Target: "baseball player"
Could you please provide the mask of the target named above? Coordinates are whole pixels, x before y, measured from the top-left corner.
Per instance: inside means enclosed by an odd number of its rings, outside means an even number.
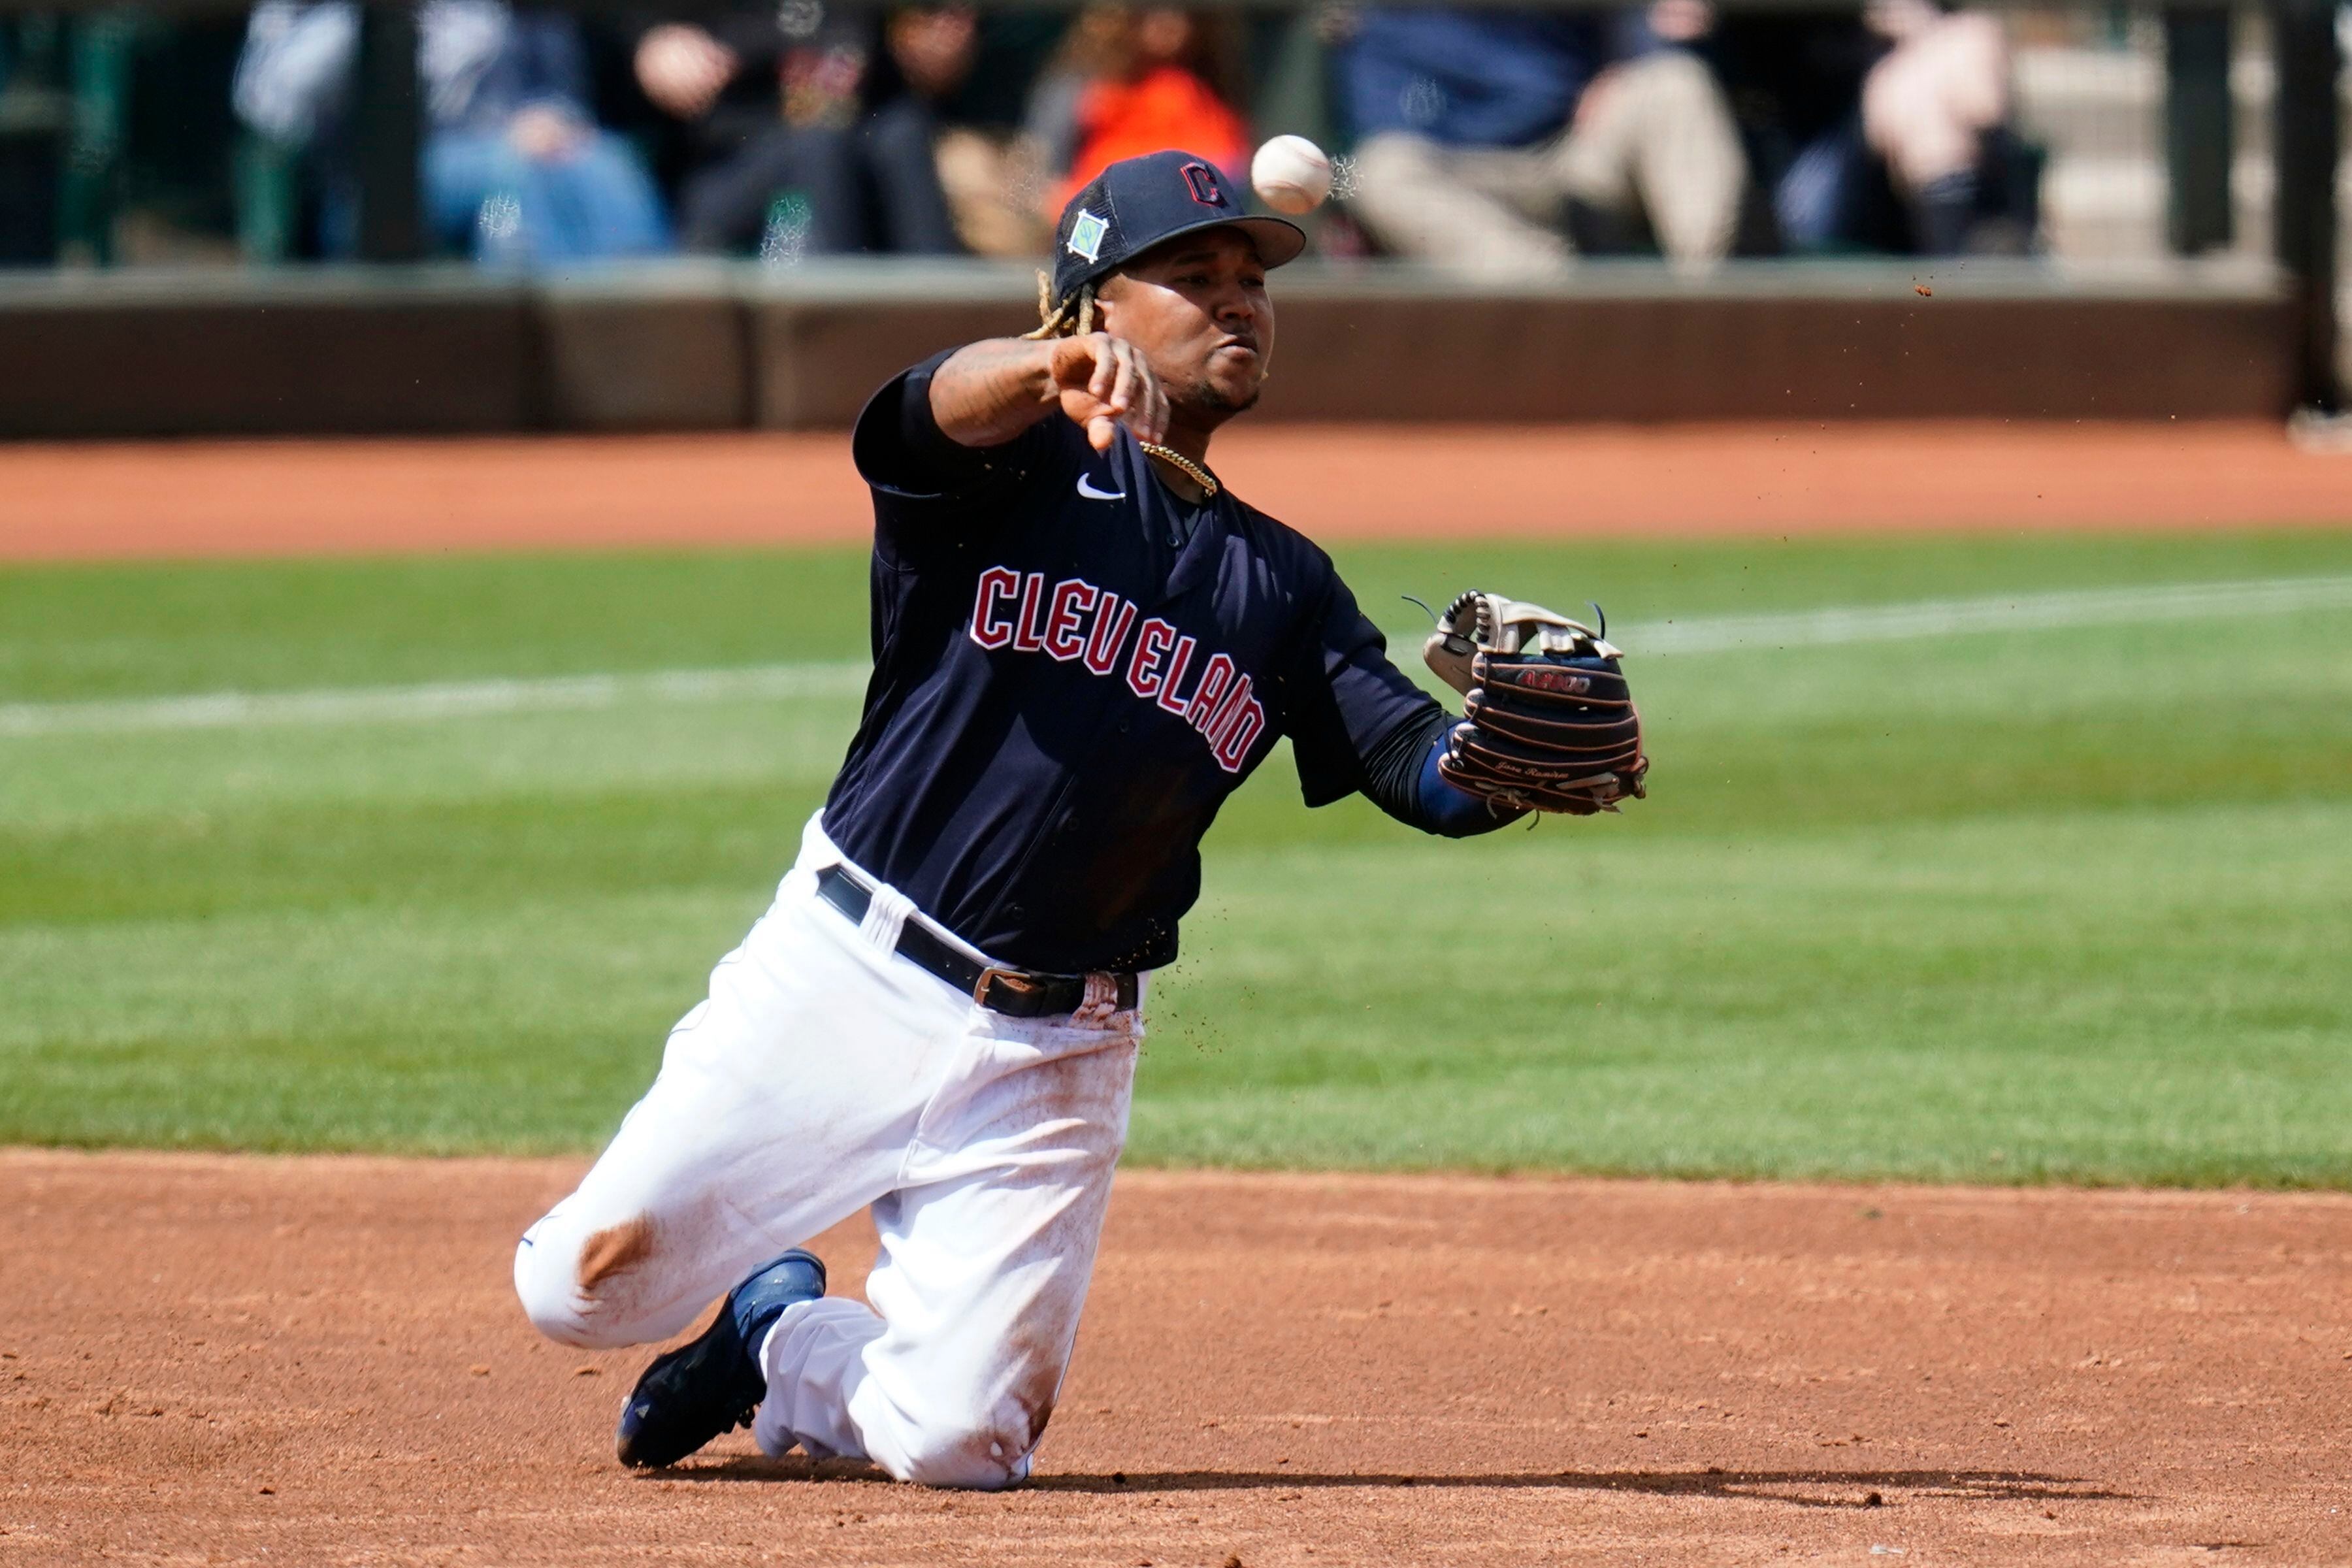
[[[623,1407],[616,1448],[625,1465],[667,1466],[747,1421],[764,1452],[862,1457],[902,1480],[998,1489],[1025,1478],[1070,1356],[1127,1118],[1149,974],[1176,958],[1178,922],[1199,891],[1199,845],[1222,803],[1286,736],[1310,806],[1361,792],[1402,822],[1451,837],[1486,832],[1532,809],[1590,814],[1639,792],[1647,761],[1614,650],[1591,631],[1536,607],[1470,593],[1449,607],[1426,655],[1470,700],[1457,719],[1398,670],[1322,550],[1231,495],[1206,460],[1213,433],[1257,401],[1276,335],[1265,276],[1304,248],[1293,224],[1243,212],[1206,159],[1169,152],[1115,163],[1067,205],[1037,332],[936,355],[885,385],[857,421],[852,453],[874,496],[872,678],[849,754],[774,901],[669,1037],[658,1077],[581,1185],[530,1229],[516,1253],[516,1288],[534,1325],[563,1344],[604,1349],[674,1337],[724,1292],[709,1329],[651,1363]],[[825,1296],[824,1266],[797,1244],[869,1205],[881,1243],[864,1302]]]

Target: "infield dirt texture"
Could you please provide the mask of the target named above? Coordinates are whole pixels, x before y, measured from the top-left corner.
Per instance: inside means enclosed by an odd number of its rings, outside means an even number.
[[[2298,457],[2269,432],[1910,430],[1252,434],[1225,464],[1241,490],[1325,540],[1402,653],[1420,616],[1395,597],[1477,585],[1609,607],[1657,740],[1656,794],[1621,819],[1435,846],[1357,805],[1306,814],[1277,756],[1220,819],[1185,959],[1160,992],[1097,1287],[1034,1484],[1003,1498],[950,1497],[752,1455],[742,1434],[669,1475],[625,1476],[609,1461],[612,1415],[647,1352],[583,1356],[532,1337],[507,1284],[513,1237],[564,1189],[652,1072],[662,1033],[763,902],[853,721],[866,627],[857,497],[837,439],[0,449],[0,1562],[1531,1563],[1551,1562],[2338,1563],[2352,1555],[2352,459]],[[840,1290],[858,1289],[871,1239],[855,1224],[819,1240]],[[738,545],[733,554],[515,553],[666,542]]]
[[[0,1367],[1,1562],[1218,1564],[1777,1563],[2317,1563],[2344,1561],[2352,1205],[2333,1195],[2109,1193],[1124,1173],[1084,1331],[1034,1483],[1007,1497],[950,1496],[892,1485],[846,1466],[761,1459],[740,1432],[669,1474],[629,1476],[609,1461],[610,1426],[640,1356],[581,1354],[537,1341],[505,1285],[514,1234],[575,1178],[577,1163],[18,1153],[0,1156],[9,1311]],[[843,1291],[859,1289],[871,1236],[847,1226],[817,1242]]]

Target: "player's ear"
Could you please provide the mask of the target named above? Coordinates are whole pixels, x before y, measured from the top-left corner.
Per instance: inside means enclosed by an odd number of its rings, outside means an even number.
[[[1118,330],[1110,323],[1115,316],[1118,303],[1132,285],[1124,272],[1115,271],[1107,276],[1096,286],[1095,296],[1096,302],[1095,321],[1096,330],[1115,334]]]

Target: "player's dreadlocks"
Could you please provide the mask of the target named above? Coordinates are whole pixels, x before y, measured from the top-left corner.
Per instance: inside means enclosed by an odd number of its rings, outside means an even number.
[[[1081,287],[1070,298],[1056,304],[1053,298],[1050,275],[1042,270],[1038,271],[1040,327],[1024,335],[1027,340],[1043,340],[1057,337],[1085,335],[1094,331],[1097,285],[1090,282]]]

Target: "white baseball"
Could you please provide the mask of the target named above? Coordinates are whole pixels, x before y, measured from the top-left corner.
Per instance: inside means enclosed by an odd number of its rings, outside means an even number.
[[[1257,194],[1273,210],[1290,215],[1306,214],[1320,204],[1329,193],[1333,179],[1332,164],[1328,155],[1312,142],[1298,135],[1280,135],[1268,140],[1259,147],[1251,164],[1251,181]]]

